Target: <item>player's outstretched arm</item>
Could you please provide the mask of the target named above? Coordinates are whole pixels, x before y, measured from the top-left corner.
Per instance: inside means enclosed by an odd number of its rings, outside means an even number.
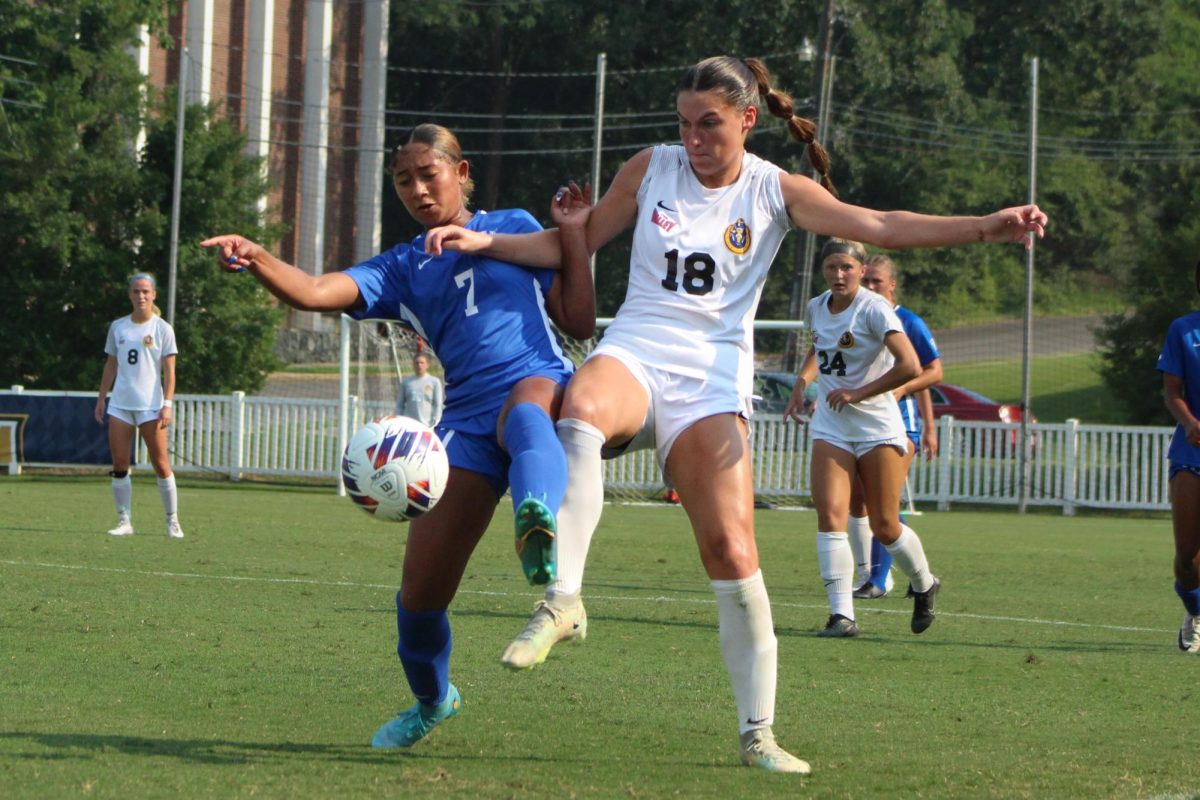
[[[983,242],[1023,242],[1027,248],[1032,246],[1033,237],[1042,238],[1049,218],[1035,204],[1006,208],[984,216],[935,216],[906,211],[878,211],[842,202],[806,176],[781,174],[781,187],[790,218],[797,226],[821,235],[835,236],[891,249],[947,246]]]
[[[449,225],[430,229],[425,238],[425,251],[434,256],[440,256],[444,250],[483,255],[498,260],[529,267],[559,269],[561,265],[561,252],[558,229],[515,234],[481,232],[455,225]]]
[[[202,247],[217,249],[222,267],[229,272],[247,271],[254,275],[272,294],[292,307],[309,311],[330,311],[351,309],[359,300],[358,286],[348,275],[338,272],[313,276],[275,257],[260,245],[237,234],[228,234],[210,238],[201,242]]]

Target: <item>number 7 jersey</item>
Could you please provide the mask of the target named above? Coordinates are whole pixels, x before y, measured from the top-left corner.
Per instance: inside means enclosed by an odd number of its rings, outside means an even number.
[[[709,190],[695,176],[682,145],[656,146],[638,192],[638,208],[626,298],[604,337],[635,354],[649,366],[695,378],[734,385],[747,397],[753,389],[753,319],[770,265],[791,225],[781,192],[778,167],[747,152],[738,179],[729,186]]]

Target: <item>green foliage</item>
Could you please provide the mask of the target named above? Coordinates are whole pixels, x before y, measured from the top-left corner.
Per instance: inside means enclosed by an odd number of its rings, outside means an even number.
[[[47,4],[4,0],[0,6],[0,101],[0,252],[5,252],[0,291],[6,299],[6,313],[0,316],[0,384],[22,383],[31,388],[87,389],[97,385],[103,359],[103,337],[110,320],[129,312],[126,277],[141,270],[158,277],[159,305],[165,309],[174,130],[174,103],[146,114],[142,77],[126,49],[135,43],[138,24],[150,23],[152,34],[162,34],[164,4],[150,0],[80,0]],[[179,389],[187,392],[255,388],[274,364],[270,353],[277,314],[249,283],[221,279],[210,258],[202,258],[194,243],[214,228],[259,230],[255,202],[265,188],[259,166],[241,153],[245,143],[225,124],[194,108],[189,115],[176,325],[180,346]],[[144,125],[149,133],[146,153],[136,153],[133,144]]]
[[[314,491],[180,479],[180,513],[188,538],[169,542],[159,529],[160,502],[152,476],[134,477],[134,536],[117,541],[101,533],[112,524],[108,481],[100,476],[80,479],[6,478],[0,485],[5,652],[4,731],[0,743],[5,798],[94,797],[279,798],[775,798],[780,797],[1071,798],[1192,796],[1199,785],[1189,701],[1197,664],[1174,646],[1180,608],[1170,589],[1170,521],[1163,516],[927,512],[913,521],[944,584],[934,628],[913,637],[904,593],[857,605],[862,637],[845,642],[816,639],[828,609],[811,549],[812,515],[757,511],[757,539],[778,639],[779,680],[774,729],[781,744],[813,763],[807,780],[744,768],[737,763],[737,716],[720,651],[717,613],[685,516],[678,507],[607,507],[589,560],[586,592],[591,628],[586,642],[561,646],[537,669],[516,674],[499,667],[498,656],[542,593],[526,586],[511,548],[511,512],[504,504],[476,550],[451,610],[454,641],[450,675],[465,697],[462,712],[408,752],[373,751],[368,742],[376,727],[411,702],[395,652],[394,600],[407,529],[374,521],[326,488]]]
[[[175,328],[182,352],[176,367],[180,392],[225,393],[236,389],[255,392],[281,363],[273,354],[276,331],[283,314],[266,290],[248,275],[231,275],[218,268],[212,253],[197,244],[214,231],[238,231],[253,239],[270,241],[279,231],[262,227],[255,203],[267,190],[265,172],[260,162],[245,155],[246,140],[226,118],[216,118],[211,111],[193,105],[187,109],[180,219]],[[150,232],[140,255],[149,263],[161,265],[158,274],[162,276],[169,261],[169,231],[176,131],[175,117],[167,111],[174,108],[174,98],[168,96],[151,125],[143,158],[145,223]]]

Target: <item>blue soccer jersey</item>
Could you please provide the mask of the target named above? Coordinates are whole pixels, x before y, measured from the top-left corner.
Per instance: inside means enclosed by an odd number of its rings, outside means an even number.
[[[1156,368],[1161,372],[1179,377],[1183,383],[1183,394],[1189,411],[1195,416],[1200,417],[1200,312],[1192,312],[1173,321],[1168,330]],[[1200,448],[1193,447],[1188,441],[1182,427],[1177,424],[1167,456],[1173,465],[1184,466],[1200,466]]]
[[[896,306],[894,310],[901,322],[905,334],[911,341],[922,369],[940,356],[933,335],[924,321],[913,312],[901,306]],[[909,394],[899,401],[901,416],[909,436],[919,438],[921,430],[921,420],[915,396]]]
[[[564,384],[573,371],[573,363],[564,355],[545,308],[545,296],[553,282],[555,270],[525,268],[483,256],[447,251],[437,258],[424,252],[424,233],[408,244],[401,244],[345,271],[357,284],[364,306],[349,312],[356,319],[389,319],[405,323],[431,344],[445,370],[445,405],[441,425],[464,433],[495,436],[496,417],[513,384],[528,376],[545,376]],[[488,213],[478,211],[465,227],[481,232],[524,233],[540,230],[540,225],[524,210],[504,210]]]

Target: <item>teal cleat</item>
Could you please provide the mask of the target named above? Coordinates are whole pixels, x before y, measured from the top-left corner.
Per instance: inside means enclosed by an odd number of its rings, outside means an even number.
[[[556,523],[555,516],[543,502],[535,498],[528,497],[519,504],[515,516],[515,529],[516,533],[515,546],[525,575],[529,583],[535,585],[543,585],[552,581],[556,574],[554,542],[556,534]]]
[[[444,700],[435,706],[428,706],[419,702],[379,728],[373,737],[371,743],[373,748],[384,749],[407,748],[424,738],[435,726],[459,713],[462,704],[461,695],[452,683]]]

